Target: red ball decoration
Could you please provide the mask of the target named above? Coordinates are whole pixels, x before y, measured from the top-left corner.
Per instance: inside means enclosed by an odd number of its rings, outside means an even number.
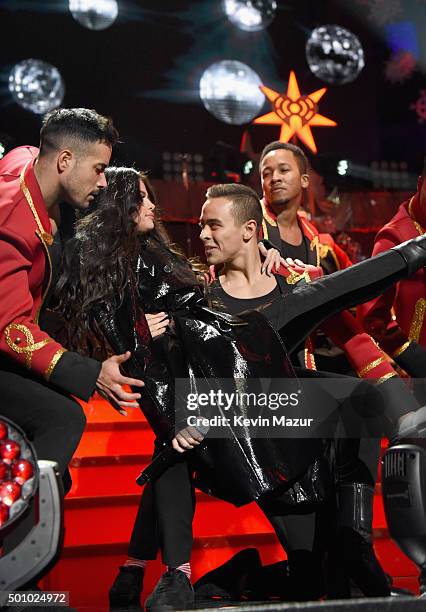
[[[0,461],[0,482],[8,478],[9,468],[9,467],[7,464],[2,461]]]
[[[13,440],[7,439],[0,443],[0,458],[7,463],[11,463],[15,459],[19,458],[21,451],[20,444]]]
[[[0,528],[6,523],[9,518],[9,507],[4,504],[0,503]]]
[[[7,438],[8,433],[8,429],[5,423],[4,423],[0,421],[0,440],[5,440],[3,439]]]
[[[12,464],[11,474],[14,479],[18,484],[23,485],[26,481],[32,477],[34,473],[34,469],[32,464],[29,460],[21,459]]]
[[[6,505],[6,506],[10,506],[20,498],[21,490],[21,486],[16,482],[8,480],[10,481],[4,481],[0,486],[0,502]]]

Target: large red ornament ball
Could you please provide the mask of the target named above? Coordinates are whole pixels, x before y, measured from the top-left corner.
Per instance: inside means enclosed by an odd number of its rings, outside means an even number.
[[[10,481],[4,481],[0,486],[0,502],[6,505],[6,506],[10,506],[20,498],[21,490],[21,486],[16,482],[8,480]]]
[[[18,484],[22,485],[34,475],[34,469],[32,464],[29,460],[21,459],[16,461],[12,464],[11,473],[12,477]]]
[[[20,456],[21,450],[20,444],[13,440],[7,439],[0,443],[0,458],[7,463],[10,463],[16,459]]]

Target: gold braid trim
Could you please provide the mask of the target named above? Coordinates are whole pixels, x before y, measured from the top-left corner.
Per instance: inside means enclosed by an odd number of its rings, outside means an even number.
[[[410,346],[411,342],[412,341],[407,341],[400,347],[393,352],[392,357],[394,357],[394,358],[399,356]]]
[[[293,270],[293,271],[290,272],[289,276],[286,277],[286,283],[292,285],[296,284],[302,280],[306,280],[306,283],[310,283],[311,281],[308,271],[304,271],[302,274],[298,273]]]
[[[411,218],[419,234],[422,235],[426,232],[425,231],[421,225],[417,222],[414,216],[413,209],[412,211],[413,196],[410,200],[408,208],[409,215]]]
[[[381,356],[383,357],[378,358],[370,363],[359,371],[358,372],[358,376],[362,378],[363,377],[369,372],[376,367],[382,363],[386,361],[386,356]]]
[[[420,298],[416,303],[415,307],[414,314],[411,324],[408,337],[411,341],[413,340],[418,342],[420,335],[421,330],[424,320],[426,309],[426,299]]]
[[[45,339],[36,343],[34,342],[34,338],[29,328],[21,324],[9,324],[4,331],[7,345],[16,353],[24,355],[26,367],[30,370],[32,361],[32,356],[34,352],[41,349],[53,340],[50,338]],[[22,333],[25,337],[27,345],[25,346],[19,346],[23,339],[18,336],[13,341],[10,333],[12,330],[16,330]]]
[[[50,246],[53,242],[53,237],[50,233],[46,232],[42,224],[36,209],[30,192],[25,182],[25,178],[24,177],[27,167],[30,162],[27,162],[20,174],[20,187],[27,201],[33,215],[36,223],[43,242]]]
[[[392,373],[388,373],[385,375],[376,380],[375,383],[377,385],[381,384],[387,380],[394,377],[398,377],[398,375],[394,372],[390,372]]]
[[[264,200],[262,199],[260,202],[264,219],[271,225],[274,227],[277,227],[277,223],[276,221],[270,214],[266,207]]]
[[[52,373],[59,360],[66,351],[66,349],[62,348],[61,348],[54,354],[50,363],[48,367],[45,371],[44,376],[47,381],[49,380]]]
[[[319,239],[317,235],[315,235],[310,244],[310,248],[312,252],[315,248],[316,254],[316,266],[320,268],[321,258],[319,240]]]
[[[308,348],[304,349],[305,356],[304,354],[305,367],[309,369],[316,370],[317,370],[314,354],[310,352]]]

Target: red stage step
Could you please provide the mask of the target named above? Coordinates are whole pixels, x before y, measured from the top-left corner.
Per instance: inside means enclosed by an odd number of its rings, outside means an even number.
[[[89,423],[71,464],[73,487],[65,502],[65,518],[66,534],[62,559],[43,581],[43,588],[50,590],[70,590],[72,607],[108,605],[107,594],[119,566],[125,560],[130,534],[142,489],[135,484],[135,478],[151,458],[154,437],[140,410],[129,410],[127,417],[123,417],[101,399],[96,399],[83,406]],[[194,580],[224,562],[241,549],[257,547],[264,563],[272,563],[286,558],[267,520],[254,503],[240,509],[197,491],[197,507],[194,523],[195,540],[192,558]],[[379,484],[375,495],[374,518],[375,549],[386,571],[394,577],[397,585],[416,589],[417,569],[390,539],[387,530]],[[163,569],[158,561],[150,565],[146,575],[144,597],[151,591]]]

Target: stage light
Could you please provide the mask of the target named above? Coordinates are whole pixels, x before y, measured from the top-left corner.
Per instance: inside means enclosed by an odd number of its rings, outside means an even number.
[[[0,530],[6,528],[20,516],[27,508],[36,490],[38,473],[36,456],[30,444],[21,430],[5,418],[1,416],[0,424]]]
[[[338,174],[342,176],[346,175],[349,167],[348,161],[346,160],[342,160],[338,162],[337,169]]]
[[[5,154],[5,150],[6,150],[4,145],[0,142],[0,159],[3,158],[4,154]]]
[[[268,27],[273,20],[275,16],[277,5],[276,0],[221,0],[226,14],[230,21],[240,29],[247,31],[259,31]]]
[[[314,153],[318,152],[310,126],[337,126],[334,121],[318,113],[318,103],[327,90],[325,87],[306,95],[301,94],[295,73],[291,70],[286,93],[280,93],[262,85],[261,89],[272,105],[272,111],[255,119],[253,124],[276,125],[281,125],[279,140],[283,142],[288,142],[296,135]]]
[[[233,60],[224,60],[213,64],[205,70],[200,80],[199,90],[201,99],[206,109],[218,119],[228,124],[239,125],[250,122],[260,111],[264,103],[265,98],[260,89],[261,81],[257,73],[248,66],[241,62]]]
[[[65,88],[63,80],[57,68],[41,60],[33,59],[26,59],[15,65],[9,75],[9,89],[15,101],[25,109],[37,114],[43,114],[59,106],[62,102],[65,92]]]
[[[111,26],[117,18],[118,12],[118,5],[116,0],[69,0],[69,9],[75,20],[85,27],[92,30],[102,30]]]
[[[359,40],[352,32],[338,25],[326,25],[314,29],[309,38],[306,45],[306,56],[311,72],[320,79],[328,83],[337,84],[349,83],[357,77],[365,65],[363,49]]]

